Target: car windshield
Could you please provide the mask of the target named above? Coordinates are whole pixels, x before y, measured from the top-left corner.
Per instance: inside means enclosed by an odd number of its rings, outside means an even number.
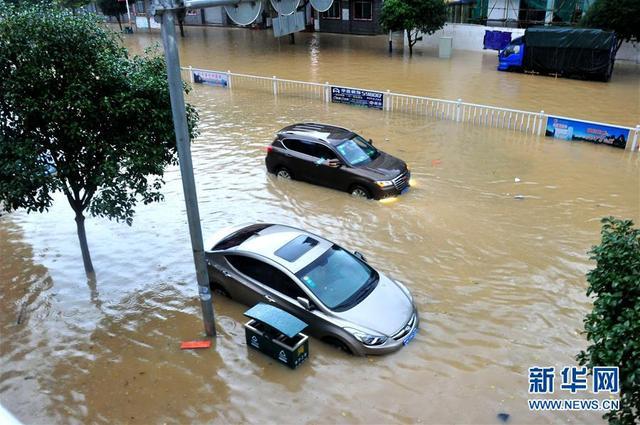
[[[520,52],[520,48],[521,48],[519,44],[509,44],[503,51],[503,56],[508,56],[512,54],[516,54]]]
[[[369,163],[379,155],[378,150],[360,136],[357,135],[347,140],[336,146],[338,151],[350,165],[363,165]]]
[[[343,311],[359,303],[374,289],[378,281],[378,273],[365,263],[336,245],[334,245],[318,258],[299,272],[296,275],[322,303],[332,310]]]

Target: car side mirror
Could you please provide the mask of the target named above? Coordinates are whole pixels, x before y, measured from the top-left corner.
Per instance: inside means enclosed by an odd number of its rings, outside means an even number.
[[[311,311],[312,309],[312,305],[310,301],[306,298],[302,297],[297,297],[297,300],[300,305],[307,310]]]
[[[367,261],[365,257],[362,253],[358,251],[354,251],[354,256],[355,256],[362,261],[366,263]]]

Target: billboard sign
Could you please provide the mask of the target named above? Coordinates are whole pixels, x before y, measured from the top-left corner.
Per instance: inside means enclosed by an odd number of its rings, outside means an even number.
[[[624,149],[629,138],[631,130],[623,128],[579,121],[556,117],[549,116],[547,121],[546,136],[572,141],[583,141],[600,144],[605,144]]]
[[[228,87],[228,75],[225,73],[214,72],[208,71],[200,71],[192,70],[194,83],[216,86],[224,87]]]
[[[383,108],[383,93],[379,92],[364,90],[341,87],[335,86],[331,86],[331,101],[334,103],[338,103],[347,104],[382,110]]]

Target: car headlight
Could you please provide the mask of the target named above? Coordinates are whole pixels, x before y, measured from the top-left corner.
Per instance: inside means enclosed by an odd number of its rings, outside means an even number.
[[[383,188],[388,187],[393,185],[393,182],[391,181],[377,181],[375,182],[379,187]]]
[[[360,331],[350,328],[344,328],[349,332],[357,339],[364,344],[370,346],[375,346],[380,345],[386,342],[387,338],[386,336],[378,335],[373,335]]]

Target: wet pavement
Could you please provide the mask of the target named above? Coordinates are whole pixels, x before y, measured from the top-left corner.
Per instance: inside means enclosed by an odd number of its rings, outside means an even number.
[[[303,227],[365,254],[374,267],[405,283],[414,295],[421,317],[421,332],[404,350],[385,357],[351,358],[312,338],[310,359],[294,372],[245,347],[243,327],[245,307],[223,298],[214,299],[219,335],[212,350],[180,351],[179,342],[202,337],[202,326],[178,169],[171,168],[166,172],[165,202],[139,207],[132,227],[94,218],[87,220],[87,232],[97,277],[89,282],[84,275],[72,213],[62,195],[47,214],[14,213],[0,217],[0,401],[26,423],[179,423],[192,422],[319,423],[498,423],[497,413],[508,412],[514,423],[598,423],[598,412],[534,413],[527,411],[527,367],[574,365],[574,355],[587,344],[581,333],[583,316],[589,311],[584,274],[591,266],[586,251],[598,241],[600,217],[610,215],[640,220],[640,161],[637,154],[604,146],[563,142],[508,131],[322,103],[305,98],[273,97],[267,93],[197,86],[189,100],[201,111],[201,134],[192,147],[204,236],[220,227],[250,221],[273,221]],[[300,34],[296,46],[272,40],[270,33],[244,30],[186,28],[189,36],[181,45],[184,65],[318,81],[326,81],[536,110],[630,125],[638,121],[638,65],[618,66],[610,84],[496,73],[494,56],[456,51],[452,62],[441,62],[427,51],[410,60],[399,53],[388,57],[383,39],[376,39]],[[359,200],[340,192],[268,176],[264,167],[264,149],[280,127],[306,119],[343,125],[374,139],[377,147],[408,161],[417,184],[407,194],[390,203]],[[137,50],[159,40],[157,35],[136,35],[125,42]]]

